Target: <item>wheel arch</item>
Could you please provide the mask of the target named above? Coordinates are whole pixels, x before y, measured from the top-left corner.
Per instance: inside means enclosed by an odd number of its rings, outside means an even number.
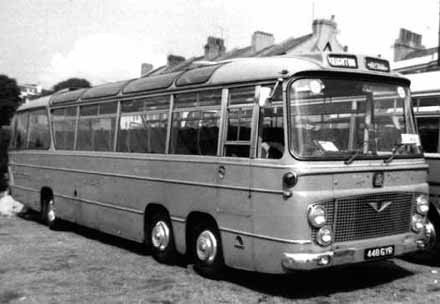
[[[192,252],[191,251],[192,249],[190,245],[193,238],[193,227],[198,223],[204,222],[214,226],[219,232],[220,234],[220,230],[216,220],[215,219],[211,214],[204,212],[197,211],[193,211],[188,215],[186,219],[185,232],[186,254],[187,256],[191,256]]]
[[[47,186],[45,186],[41,188],[40,193],[40,211],[42,210],[43,204],[46,199],[52,199],[54,198],[54,194],[52,188]]]

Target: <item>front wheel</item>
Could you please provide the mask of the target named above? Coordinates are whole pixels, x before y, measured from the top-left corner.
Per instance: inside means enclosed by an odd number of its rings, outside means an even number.
[[[150,231],[150,239],[152,255],[156,260],[162,263],[169,264],[174,264],[176,260],[177,253],[175,248],[174,237],[170,219],[166,214],[162,213],[158,213],[153,215],[149,231]]]
[[[201,223],[194,228],[194,238],[192,244],[192,248],[195,270],[203,276],[214,279],[219,279],[224,269],[224,261],[221,240],[219,232],[215,225],[205,223]]]
[[[438,256],[440,255],[440,242],[438,233],[440,228],[438,224],[440,224],[434,219],[435,220],[431,219],[428,218],[425,228],[426,242],[426,249],[428,252]]]

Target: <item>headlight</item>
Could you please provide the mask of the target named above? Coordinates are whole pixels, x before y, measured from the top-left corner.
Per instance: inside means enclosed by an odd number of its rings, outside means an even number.
[[[416,199],[416,210],[419,214],[424,216],[428,213],[429,209],[429,202],[427,198],[427,196],[422,194],[423,195],[419,195]]]
[[[326,216],[324,208],[320,206],[316,205],[315,205],[311,207],[310,206],[308,213],[308,219],[311,225],[316,228],[319,228],[325,225],[326,221]]]
[[[412,218],[412,222],[411,227],[412,225],[412,230],[417,233],[419,233],[423,231],[424,229],[424,218],[421,216],[417,214],[414,214]]]
[[[319,245],[323,246],[327,246],[331,244],[333,239],[332,238],[332,231],[330,226],[325,226],[321,228],[320,228],[318,232],[317,233],[316,239]]]

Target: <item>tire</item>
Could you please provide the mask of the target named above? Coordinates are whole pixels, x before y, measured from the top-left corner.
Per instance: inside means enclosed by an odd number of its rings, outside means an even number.
[[[46,205],[47,205],[45,201],[42,201],[41,204],[41,208],[39,216],[40,222],[44,224],[45,226],[47,223],[47,213],[46,209],[47,209]]]
[[[177,254],[175,247],[173,230],[172,229],[171,222],[168,215],[162,212],[158,213],[155,213],[152,218],[150,223],[149,234],[149,242],[151,245],[151,252],[154,259],[161,263],[171,265],[175,264],[176,260]]]
[[[59,229],[59,218],[57,218],[55,206],[54,201],[53,199],[47,199],[43,201],[42,206],[42,213],[43,213],[42,217],[43,223],[44,223],[52,230],[57,230],[58,227]]]
[[[440,219],[438,215],[434,212],[430,212],[428,216],[427,223],[426,227],[427,227],[426,233],[427,241],[427,247],[426,249],[428,253],[434,256],[439,257],[440,255]]]
[[[201,223],[194,226],[192,245],[192,251],[195,270],[202,276],[212,279],[220,279],[223,274],[224,268],[224,260],[221,240],[219,232],[215,224],[208,223]]]

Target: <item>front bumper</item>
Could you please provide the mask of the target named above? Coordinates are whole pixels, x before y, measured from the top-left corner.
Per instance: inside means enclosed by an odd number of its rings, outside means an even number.
[[[282,259],[281,264],[285,270],[309,270],[326,267],[370,261],[375,261],[373,260],[365,260],[364,256],[364,252],[366,248],[385,246],[391,244],[395,246],[394,256],[398,256],[403,254],[417,251],[425,248],[426,240],[420,235],[410,234],[406,234],[396,239],[396,236],[383,238],[377,241],[367,240],[356,242],[351,242],[343,244],[335,244],[331,250],[317,253],[284,253]]]

